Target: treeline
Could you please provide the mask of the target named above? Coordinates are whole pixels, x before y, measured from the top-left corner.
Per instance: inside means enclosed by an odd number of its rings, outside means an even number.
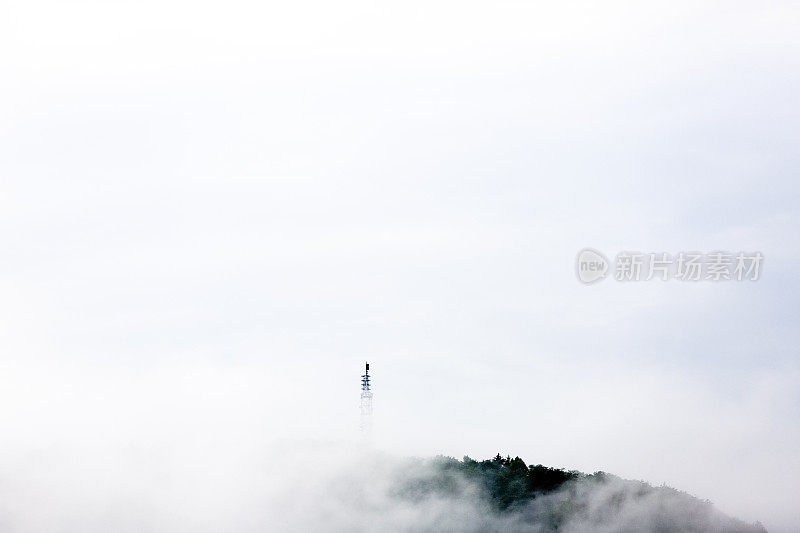
[[[461,461],[450,457],[439,456],[433,461],[441,477],[427,489],[431,491],[452,489],[456,490],[455,481],[461,477],[475,483],[482,489],[495,508],[501,511],[521,502],[535,498],[538,494],[544,494],[558,489],[567,482],[581,478],[604,478],[605,472],[598,472],[589,476],[575,470],[566,470],[544,466],[539,464],[529,466],[519,457],[502,456],[498,453],[494,458],[481,461],[477,461],[467,456]],[[423,488],[424,484],[417,487]]]
[[[540,464],[529,465],[519,457],[502,456],[498,453],[494,458],[478,461],[466,456],[461,460],[443,456],[430,460],[420,460],[414,465],[410,464],[403,482],[395,490],[395,495],[411,501],[419,501],[430,498],[463,498],[469,495],[486,504],[489,510],[499,516],[513,517],[516,531],[558,531],[575,529],[574,523],[582,524],[579,530],[686,531],[699,532],[712,531],[724,533],[761,533],[766,531],[761,524],[749,524],[725,515],[714,509],[711,503],[666,486],[654,487],[644,482],[626,480],[604,472],[585,474],[578,471],[547,467]]]

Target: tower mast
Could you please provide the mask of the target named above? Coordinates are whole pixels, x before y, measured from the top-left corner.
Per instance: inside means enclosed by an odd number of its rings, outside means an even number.
[[[367,361],[365,370],[365,374],[361,376],[361,403],[360,407],[361,413],[360,426],[362,434],[365,438],[369,435],[372,425],[372,395],[369,371],[369,364]]]

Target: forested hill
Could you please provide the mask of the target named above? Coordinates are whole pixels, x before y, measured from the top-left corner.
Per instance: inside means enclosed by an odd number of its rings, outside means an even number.
[[[688,532],[753,533],[766,531],[759,523],[749,524],[718,512],[711,503],[666,486],[654,487],[644,482],[625,480],[613,475],[601,472],[591,474],[527,464],[518,457],[503,457],[499,454],[491,460],[477,461],[465,456],[462,461],[442,456],[429,460],[418,460],[408,466],[408,472],[394,488],[394,495],[409,503],[445,499],[462,498],[485,506],[486,512],[497,518],[486,522],[486,528],[475,528],[481,531],[496,531],[500,522],[505,531],[597,531]]]

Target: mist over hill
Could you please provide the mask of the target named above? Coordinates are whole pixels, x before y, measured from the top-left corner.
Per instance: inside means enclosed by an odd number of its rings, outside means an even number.
[[[45,449],[34,458],[0,474],[0,531],[34,533],[61,531],[139,533],[214,533],[225,530],[240,533],[372,532],[563,533],[604,532],[712,532],[716,533],[765,532],[764,528],[726,516],[709,503],[668,487],[657,487],[599,472],[591,475],[526,463],[520,458],[501,457],[480,461],[445,457],[407,458],[358,446],[302,441],[271,443],[235,439],[225,435],[192,445],[133,449],[129,447],[73,448],[66,452]]]
[[[342,472],[331,480],[324,492],[324,507],[311,510],[301,521],[285,525],[292,531],[315,526],[328,531],[411,531],[516,532],[689,532],[752,533],[767,531],[759,524],[749,524],[721,513],[710,503],[669,487],[654,487],[644,482],[627,480],[602,472],[591,474],[527,464],[520,458],[502,457],[498,454],[495,458],[478,462],[466,456],[463,460],[440,456],[430,459],[391,459],[381,455],[364,458],[358,471]]]
[[[711,503],[666,486],[654,487],[644,482],[627,480],[602,472],[588,474],[536,465],[529,466],[520,458],[501,457],[499,453],[494,459],[479,461],[466,457],[461,461],[447,457],[424,460],[408,460],[397,473],[389,494],[405,505],[421,505],[427,517],[422,529],[428,530],[549,532],[630,531],[647,532],[766,532],[760,524],[748,524],[717,511]],[[467,501],[474,507],[471,512],[458,504]]]

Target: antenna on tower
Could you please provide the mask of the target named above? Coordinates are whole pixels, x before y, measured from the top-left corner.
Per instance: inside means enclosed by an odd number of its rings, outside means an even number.
[[[369,363],[366,361],[365,368],[365,373],[361,377],[361,403],[360,407],[361,411],[361,415],[360,426],[363,437],[368,437],[372,426],[372,395],[369,371]]]

